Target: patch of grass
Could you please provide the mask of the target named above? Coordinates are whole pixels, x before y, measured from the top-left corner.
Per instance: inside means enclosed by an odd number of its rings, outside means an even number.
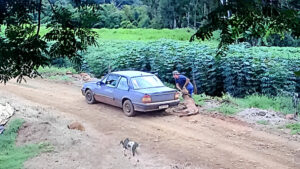
[[[195,30],[189,29],[159,29],[161,30],[155,29],[120,29],[108,29],[104,28],[102,29],[94,29],[99,35],[101,40],[158,40],[164,38],[164,39],[168,39],[184,41],[188,41],[190,38],[195,32]]]
[[[268,121],[264,120],[260,120],[256,122],[259,124],[264,125],[268,125],[269,124]]]
[[[15,144],[18,130],[20,126],[24,123],[24,121],[20,119],[15,119],[9,123],[9,125],[2,135],[0,135],[0,168],[3,169],[19,169],[23,167],[23,163],[27,160],[33,157],[46,150],[48,146],[48,144],[30,144],[23,146],[18,146],[18,148]]]
[[[205,104],[205,100],[208,100],[212,98],[204,94],[199,94],[201,95],[193,95],[193,98],[196,104],[197,105],[199,106],[203,106]]]
[[[125,29],[121,28],[117,29],[111,29],[103,28],[101,29],[92,29],[95,31],[99,34],[99,40],[104,41],[118,40],[143,41],[151,41],[155,40],[166,39],[182,41],[189,41],[191,37],[196,31],[197,30],[184,28],[185,29],[145,29],[141,28],[133,29]],[[213,32],[213,37],[211,40],[201,41],[196,40],[198,43],[205,44],[212,47],[217,47],[219,43],[220,31],[217,31]],[[45,26],[41,26],[41,34],[42,36],[46,34],[48,30],[47,30]]]
[[[295,124],[290,124],[286,125],[286,129],[287,128],[291,129],[291,134],[300,134],[300,123],[293,123]]]
[[[270,97],[262,95],[256,95],[258,94],[254,95],[251,95],[244,98],[230,98],[231,101],[241,107],[246,108],[258,108],[266,110],[271,110],[284,113],[285,114],[292,114],[296,111],[294,107],[293,106],[293,102],[292,97],[280,96],[274,97]],[[298,110],[300,107],[300,105],[298,105]]]
[[[74,68],[66,68],[62,67],[62,68],[51,66],[53,67],[39,67],[38,72],[43,75],[65,75],[67,71],[69,71],[73,73],[77,73],[76,72]]]
[[[69,77],[65,75],[63,76],[56,75],[54,76],[46,77],[47,79],[59,81],[71,81],[73,80]]]
[[[229,104],[222,104],[222,105],[212,110],[217,111],[223,113],[225,115],[233,115],[240,111],[241,110],[237,107],[233,105]]]

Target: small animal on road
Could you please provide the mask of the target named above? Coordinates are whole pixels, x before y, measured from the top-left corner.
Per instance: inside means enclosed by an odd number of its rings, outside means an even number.
[[[123,147],[123,152],[125,156],[125,151],[128,150],[130,150],[132,153],[134,157],[137,152],[137,147],[140,145],[136,142],[128,140],[130,139],[128,138],[127,138],[121,141],[120,142],[120,143]]]

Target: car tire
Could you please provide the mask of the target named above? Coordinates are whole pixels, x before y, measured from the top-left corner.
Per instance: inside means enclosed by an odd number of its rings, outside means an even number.
[[[93,104],[97,102],[96,101],[94,97],[93,92],[91,90],[87,90],[85,93],[86,102],[89,104]]]
[[[126,116],[131,117],[135,116],[136,115],[136,111],[134,109],[132,102],[129,100],[125,100],[123,104],[123,111]]]

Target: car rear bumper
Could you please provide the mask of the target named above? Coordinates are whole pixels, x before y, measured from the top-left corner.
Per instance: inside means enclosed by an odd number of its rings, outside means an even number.
[[[168,107],[177,106],[179,104],[180,100],[172,100],[170,101],[159,102],[153,103],[142,104],[140,103],[135,103],[133,104],[134,106],[135,111],[146,112],[152,111],[163,110],[167,108],[159,108],[162,106],[168,105]]]

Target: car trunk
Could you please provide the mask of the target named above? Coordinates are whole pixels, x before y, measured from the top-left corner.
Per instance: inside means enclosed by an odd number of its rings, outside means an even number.
[[[174,100],[175,96],[176,91],[175,93],[175,91],[171,92],[163,92],[155,93],[151,94],[152,101],[153,103],[158,102],[173,100]]]
[[[157,102],[161,102],[165,101],[174,100],[175,98],[175,96],[176,90],[166,87],[156,87],[158,88],[153,88],[143,89],[137,90],[145,94],[149,94],[151,96],[152,102],[153,103]]]

